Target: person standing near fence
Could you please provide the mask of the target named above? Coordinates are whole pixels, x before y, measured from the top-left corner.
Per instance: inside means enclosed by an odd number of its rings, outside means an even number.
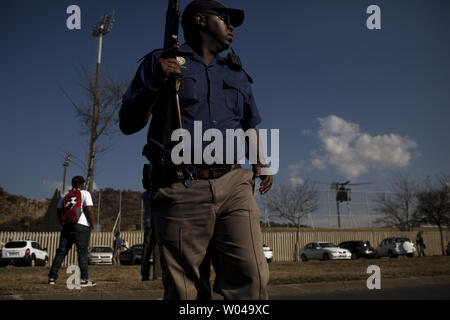
[[[419,232],[416,237],[416,246],[418,251],[418,255],[419,257],[421,256],[425,257],[426,256],[425,251],[426,246],[425,245],[422,235],[424,233],[420,232]]]
[[[113,243],[114,252],[113,255],[113,264],[118,265],[120,265],[120,253],[122,245],[122,240],[120,236],[120,232],[116,232],[115,237],[115,239]]]
[[[89,192],[84,189],[86,187],[84,178],[80,176],[75,176],[72,180],[72,189],[65,193],[58,202],[57,211],[57,217],[62,226],[59,246],[56,252],[49,275],[48,284],[54,285],[58,277],[58,273],[63,261],[74,243],[77,247],[78,258],[81,274],[80,285],[83,287],[94,286],[97,284],[88,278],[88,249],[90,240],[90,236],[94,226],[94,214],[92,209],[93,205],[92,197]]]
[[[123,241],[122,247],[124,250],[128,250],[129,249],[129,245],[127,240],[124,238]]]

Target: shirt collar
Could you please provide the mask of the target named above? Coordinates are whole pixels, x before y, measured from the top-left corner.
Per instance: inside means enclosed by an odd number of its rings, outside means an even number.
[[[183,55],[188,56],[205,64],[203,60],[188,44],[189,43],[185,43],[180,46],[179,53]],[[218,54],[210,64],[209,66],[213,65],[217,63],[219,64],[223,64],[226,63],[225,59],[221,56]]]

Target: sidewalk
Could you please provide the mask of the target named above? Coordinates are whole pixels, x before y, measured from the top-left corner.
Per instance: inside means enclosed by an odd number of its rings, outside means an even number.
[[[110,292],[104,291],[90,292],[81,290],[73,290],[66,293],[50,294],[32,294],[10,295],[0,295],[0,300],[160,300],[163,296],[163,290],[148,290],[120,292]],[[309,294],[331,292],[342,291],[367,290],[366,280],[358,280],[356,281],[347,281],[331,282],[311,283],[295,284],[273,285],[269,286],[269,296],[285,296],[300,294]],[[438,276],[434,277],[409,278],[399,279],[381,279],[381,288],[412,287],[426,285],[432,285],[450,283],[450,276]],[[221,300],[221,296],[213,293],[213,300]]]

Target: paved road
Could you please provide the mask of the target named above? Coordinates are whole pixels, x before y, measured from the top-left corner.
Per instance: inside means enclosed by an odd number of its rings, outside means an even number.
[[[328,292],[323,293],[289,294],[274,295],[269,298],[272,300],[413,300],[417,299],[422,300],[450,300],[450,284],[433,284],[414,287],[404,287],[388,288],[376,290],[352,290]]]

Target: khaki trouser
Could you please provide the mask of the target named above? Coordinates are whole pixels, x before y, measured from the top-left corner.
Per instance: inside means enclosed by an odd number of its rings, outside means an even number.
[[[120,253],[120,249],[115,249],[113,255],[113,264],[116,265],[120,265],[120,257],[119,259]]]
[[[254,182],[252,170],[236,169],[217,179],[209,180],[195,180],[191,188],[186,188],[182,182],[177,182],[168,187],[159,189],[153,197],[153,220],[155,224],[157,241],[160,248],[161,262],[165,292],[163,298],[189,300],[199,299],[208,295],[201,291],[205,286],[204,272],[206,263],[205,258],[207,251],[215,269],[216,277],[214,285],[214,291],[223,295],[225,299],[267,299],[268,266],[263,253],[260,225],[260,212],[253,195]]]

